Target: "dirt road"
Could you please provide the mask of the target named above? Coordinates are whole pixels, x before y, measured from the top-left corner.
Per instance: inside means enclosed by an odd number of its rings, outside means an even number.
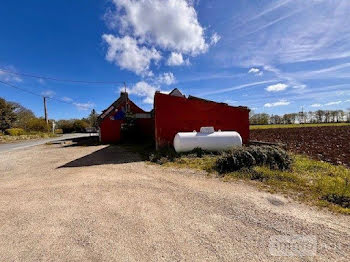
[[[346,261],[350,256],[350,217],[338,216],[296,203],[278,195],[271,195],[239,182],[229,183],[191,171],[170,169],[144,163],[135,155],[118,146],[85,146],[42,145],[23,150],[4,153],[0,153],[0,261],[113,261],[282,261],[303,261],[307,260],[332,261]],[[286,257],[272,256],[284,246],[272,246],[273,241],[282,235],[287,238],[298,234],[308,238],[312,245],[307,250],[311,256],[315,252],[317,256],[305,257],[296,256]]]
[[[99,134],[93,133],[75,133],[71,134],[64,134],[59,137],[53,138],[49,138],[30,140],[17,142],[7,143],[0,143],[0,153],[2,152],[6,152],[14,150],[19,150],[27,148],[34,146],[40,145],[51,142],[62,140],[78,138],[83,137],[97,136]]]

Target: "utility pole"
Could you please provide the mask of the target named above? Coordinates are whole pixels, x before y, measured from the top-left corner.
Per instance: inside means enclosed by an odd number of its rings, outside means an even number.
[[[47,111],[46,98],[48,98],[44,96],[43,98],[44,106],[44,111],[45,121],[48,127],[48,118]]]

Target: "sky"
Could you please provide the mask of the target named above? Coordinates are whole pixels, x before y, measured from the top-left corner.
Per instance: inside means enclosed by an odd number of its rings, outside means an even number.
[[[299,111],[350,109],[350,0],[344,0],[206,0],[105,0],[73,1],[52,0],[48,1],[34,0],[28,1],[2,0],[0,7],[0,81],[11,84],[12,88],[0,82],[0,97],[20,103],[31,110],[38,116],[43,116],[42,96],[47,96],[49,117],[55,119],[79,118],[87,116],[94,107],[99,113],[117,99],[125,83],[131,99],[145,110],[152,110],[154,91],[168,92],[176,87],[187,95],[192,95],[237,106],[247,106],[257,113],[281,114]]]

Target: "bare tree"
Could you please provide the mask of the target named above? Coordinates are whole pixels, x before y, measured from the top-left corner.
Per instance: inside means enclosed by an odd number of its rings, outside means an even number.
[[[264,125],[269,124],[270,115],[269,117],[269,115],[265,113],[260,113],[262,114],[257,114],[253,115],[250,119],[250,123],[253,125]]]

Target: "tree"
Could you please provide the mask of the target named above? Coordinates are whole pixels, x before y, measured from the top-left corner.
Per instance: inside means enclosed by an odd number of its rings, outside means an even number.
[[[337,110],[337,118],[338,122],[343,122],[344,121],[345,113],[343,110]]]
[[[76,119],[73,119],[69,120],[59,120],[57,123],[57,128],[62,129],[63,133],[81,132],[85,132],[87,127],[89,127],[89,123],[83,119],[82,120]]]
[[[12,104],[14,108],[14,113],[16,114],[17,118],[13,126],[17,128],[21,128],[27,130],[28,130],[28,125],[31,120],[35,118],[36,118],[33,112],[30,110],[24,107],[18,103],[12,102],[9,103]]]
[[[281,124],[282,122],[282,118],[278,115],[271,115],[270,119],[270,123],[273,124]]]
[[[88,118],[90,126],[96,128],[98,127],[98,123],[97,121],[98,115],[95,110],[96,109],[92,109],[92,110]]]
[[[33,118],[29,120],[27,125],[27,129],[31,131],[44,132],[46,132],[50,130],[51,125],[47,126],[45,119],[41,118]]]
[[[269,124],[269,120],[270,116],[268,114],[264,113],[259,113],[261,114],[256,114],[251,117],[250,119],[250,123],[253,125],[264,125]]]
[[[73,126],[73,121],[69,120],[60,120],[58,121],[57,122],[57,127],[58,129],[62,129],[63,133],[70,133],[74,131]]]
[[[87,127],[90,125],[85,121],[83,120],[74,120],[73,124],[73,128],[75,132],[85,132]]]
[[[0,131],[2,131],[2,132],[9,128],[11,128],[13,124],[16,120],[16,115],[14,111],[14,106],[10,103],[8,103],[5,99],[1,98],[0,99]]]
[[[294,113],[290,113],[292,114],[287,114],[283,115],[282,120],[283,120],[283,124],[295,124],[297,117],[298,114]]]
[[[325,122],[328,123],[330,122],[331,118],[331,114],[329,110],[326,110],[324,113],[325,118]]]
[[[306,121],[309,123],[315,123],[316,119],[315,121],[315,116],[314,112],[310,111],[307,113],[307,117]]]
[[[316,122],[321,123],[322,123],[325,115],[325,112],[322,110],[318,110],[315,112]]]

